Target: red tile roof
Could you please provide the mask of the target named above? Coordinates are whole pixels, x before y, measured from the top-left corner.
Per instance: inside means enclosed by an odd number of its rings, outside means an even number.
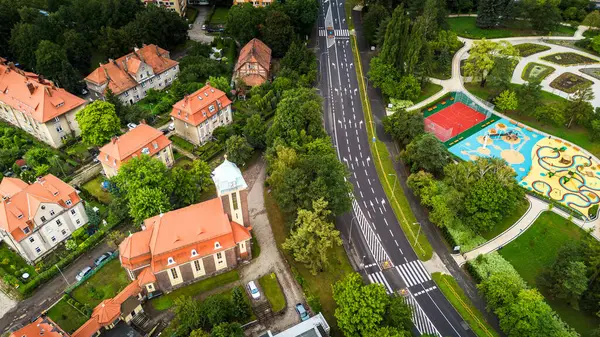
[[[9,337],[59,337],[68,336],[57,324],[47,317],[39,317],[37,320],[10,334]]]
[[[146,229],[129,236],[120,244],[121,262],[126,269],[135,269],[143,265],[150,264],[152,272],[155,273],[171,267],[168,263],[168,258],[172,257],[176,264],[182,264],[197,258],[210,255],[220,251],[233,248],[238,243],[250,239],[250,234],[248,229],[234,222],[230,222],[228,216],[225,212],[220,198],[215,198],[208,201],[183,208],[147,219],[144,223]],[[197,256],[191,256],[191,250],[196,250]],[[215,249],[216,242],[220,243],[220,248]]]
[[[84,100],[72,94],[61,88],[56,87],[52,82],[44,79],[40,76],[32,73],[22,71],[11,64],[6,64],[0,60],[0,100],[11,107],[24,113],[40,123],[44,123],[54,118],[62,115],[85,104]]]
[[[169,58],[169,52],[153,44],[149,45],[145,45],[139,49],[135,48],[133,52],[121,57],[116,60],[109,60],[107,64],[102,64],[84,79],[97,85],[105,85],[108,81],[108,87],[117,95],[130,89],[138,85],[137,81],[133,79],[143,62],[147,64],[152,68],[155,75],[159,74],[178,65],[178,62]]]
[[[225,93],[208,85],[207,85],[186,97],[173,105],[171,116],[192,125],[196,126],[203,122],[231,104],[232,103],[227,97]]]
[[[102,327],[98,321],[97,318],[93,317],[87,321],[70,336],[73,337],[91,337],[95,335]]]
[[[172,143],[162,132],[143,123],[119,137],[115,137],[107,144],[102,147],[97,158],[102,162],[117,169],[125,162],[135,156],[139,156],[145,154],[152,156],[161,151]],[[116,160],[116,166],[114,164]]]
[[[147,267],[142,270],[142,271],[137,277],[138,284],[141,288],[142,287],[148,284],[157,282],[156,281],[156,277],[152,272],[150,268],[151,267]]]
[[[0,228],[12,235],[15,240],[20,241],[27,236],[22,230],[27,227],[33,230],[33,219],[41,203],[50,203],[57,204],[63,208],[68,209],[74,207],[81,200],[73,187],[59,179],[52,174],[48,174],[29,185],[19,179],[13,178],[4,178],[0,184],[0,193],[4,199],[0,202]],[[71,205],[66,204],[67,199],[71,201]]]
[[[270,69],[271,57],[271,49],[264,43],[261,40],[254,38],[243,47],[240,52],[234,71],[239,70],[244,64],[249,63],[258,63],[262,67],[268,71]]]

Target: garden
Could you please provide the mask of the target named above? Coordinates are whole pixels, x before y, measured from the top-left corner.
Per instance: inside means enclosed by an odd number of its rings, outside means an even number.
[[[540,59],[560,65],[566,66],[579,65],[591,64],[598,63],[598,61],[576,53],[570,52],[565,52],[561,53],[557,53],[545,56]]]
[[[285,309],[286,304],[286,300],[275,273],[271,273],[261,277],[259,280],[259,284],[270,304],[273,312],[277,313]]]
[[[519,52],[520,57],[525,57],[538,53],[546,51],[552,49],[548,46],[547,46],[531,43],[522,43],[524,44],[519,44],[514,46]]]
[[[93,308],[85,307],[78,303],[74,300],[65,295],[62,299],[49,309],[47,313],[47,316],[60,326],[64,330],[68,333],[72,333],[84,324],[89,318],[90,313]]]
[[[584,68],[578,70],[583,73],[591,76],[599,80],[600,80],[600,68]]]
[[[23,258],[8,247],[4,242],[0,242],[0,275],[5,283],[17,287],[22,286],[26,280],[22,278],[22,275],[26,273],[30,275],[29,277],[32,278],[38,274],[34,267],[28,264]]]
[[[565,72],[552,81],[550,84],[551,88],[557,89],[570,94],[575,93],[577,90],[586,88],[592,86],[593,82],[578,75],[569,72]]]
[[[79,302],[92,308],[96,306],[106,299],[112,298],[128,285],[131,281],[126,272],[122,267],[118,258],[115,258],[104,265],[94,270],[94,274],[70,292],[70,295]]]
[[[554,72],[555,68],[545,65],[533,62],[529,62],[525,67],[521,75],[522,79],[528,81],[532,80],[541,81]]]
[[[107,179],[102,175],[98,175],[98,176],[87,182],[82,185],[82,188],[95,197],[99,201],[105,204],[110,204],[112,197],[108,190],[104,189],[101,184]]]
[[[452,17],[447,19],[451,30],[455,32],[460,36],[473,39],[480,39],[485,38],[490,39],[523,36],[548,35],[548,33],[532,30],[524,20],[511,20],[506,22],[502,28],[495,28],[485,29],[477,27],[476,23],[477,17]],[[573,36],[576,30],[574,28],[567,26],[560,25],[549,35],[560,36]]]

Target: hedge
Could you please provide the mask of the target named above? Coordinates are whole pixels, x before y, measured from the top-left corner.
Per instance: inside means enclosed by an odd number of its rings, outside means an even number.
[[[565,205],[553,199],[541,194],[537,192],[526,189],[524,189],[526,193],[532,196],[545,201],[558,208],[564,211],[574,217],[580,220],[584,220],[584,215],[580,212]]]
[[[70,285],[64,292],[70,295],[73,290],[78,287],[83,283],[85,282],[99,271],[105,265],[119,256],[119,252],[118,250],[112,253],[109,258],[105,259],[102,263],[94,268],[90,273],[86,275],[79,281],[75,283]]]

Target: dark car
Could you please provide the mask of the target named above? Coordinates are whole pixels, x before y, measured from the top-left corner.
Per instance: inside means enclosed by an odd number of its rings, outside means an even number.
[[[305,308],[302,303],[298,303],[297,305],[296,303],[295,309],[300,317],[301,321],[305,321],[309,319],[309,315],[307,310]]]
[[[104,261],[109,258],[112,254],[112,252],[106,252],[96,259],[95,258],[94,264],[96,267],[98,266]]]

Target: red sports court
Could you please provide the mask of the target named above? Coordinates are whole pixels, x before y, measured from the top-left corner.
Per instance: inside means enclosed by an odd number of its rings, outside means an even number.
[[[479,112],[460,102],[457,102],[449,106],[430,116],[425,119],[425,131],[433,133],[442,141],[446,141],[452,138],[486,119],[486,115]]]

